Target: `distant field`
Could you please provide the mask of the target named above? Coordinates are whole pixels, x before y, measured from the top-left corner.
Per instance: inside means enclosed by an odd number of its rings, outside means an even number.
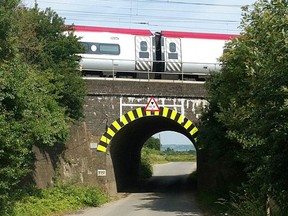
[[[176,144],[178,145],[174,144],[170,144],[172,145],[161,145],[161,151],[167,151],[168,149],[176,151],[181,151],[179,152],[186,151],[196,151],[195,147],[192,145],[182,144],[184,145]]]
[[[165,155],[165,159],[169,162],[189,162],[196,161],[196,153],[189,153],[185,154],[167,154]]]
[[[172,151],[164,151],[166,152],[154,150],[153,149],[143,148],[142,153],[142,158],[147,158],[150,162],[152,164],[158,164],[170,162],[191,162],[196,161],[196,152],[194,151],[183,151],[183,152],[171,150]]]

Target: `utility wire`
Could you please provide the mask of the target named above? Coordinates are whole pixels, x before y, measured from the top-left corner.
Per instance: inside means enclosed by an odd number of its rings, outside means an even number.
[[[111,6],[111,4],[107,5],[103,5],[87,4],[69,3],[69,4],[64,2],[60,2],[44,1],[40,1],[44,3],[49,3],[57,5],[66,5],[83,6],[81,7],[86,6],[91,8],[96,5],[96,9],[100,9],[98,8],[103,7],[103,9],[107,9],[109,8],[114,9],[125,10],[129,10],[133,9],[139,11],[152,11],[159,12],[159,8],[156,8],[134,7],[129,6],[131,7],[116,6],[118,5]],[[234,12],[221,11],[217,10],[218,11],[206,11],[192,10],[193,8],[191,10],[179,9],[174,8],[174,9],[161,8],[161,12],[165,11],[166,12],[179,12],[183,13],[187,12],[200,13],[207,14],[207,13],[211,14],[211,12],[217,14],[227,14],[234,15],[239,14]],[[239,5],[239,9],[240,11],[240,7]]]
[[[44,3],[48,4],[63,5],[58,8],[51,8],[55,11],[66,20],[77,25],[81,21],[85,26],[85,23],[90,23],[95,21],[95,25],[101,25],[101,23],[118,23],[138,25],[157,26],[161,27],[165,27],[179,29],[195,29],[203,29],[221,31],[238,32],[237,28],[240,24],[240,20],[234,20],[229,17],[230,16],[240,15],[240,9],[241,5],[231,4],[201,3],[182,0],[132,0],[119,0],[111,0],[91,1],[87,0],[83,3],[80,4],[75,1],[65,2],[49,0],[37,0],[39,6]],[[70,6],[77,8],[76,10],[68,9]],[[150,8],[147,7],[147,4],[152,5]],[[227,13],[227,7],[231,8]],[[202,25],[204,27],[198,27],[198,24]],[[150,3],[158,3],[153,5]],[[170,7],[166,7],[169,3]],[[84,11],[80,9],[84,7]],[[144,8],[142,5],[145,3]],[[226,25],[227,28],[223,27]],[[174,24],[179,23],[179,25]]]
[[[134,2],[142,3],[140,2],[149,3],[159,3],[184,5],[190,5],[203,6],[222,7],[229,7],[236,8],[240,8],[244,5],[238,4],[224,4],[210,3],[192,2],[179,1],[167,0],[137,0]],[[102,0],[98,2],[107,2],[111,3],[112,2],[116,2],[118,3],[122,1],[123,2],[131,2],[131,0]],[[52,1],[38,0],[38,4],[39,2],[52,3],[58,3],[60,2],[54,1]],[[69,3],[62,3],[65,4],[71,4]],[[94,1],[90,1],[94,3],[96,2]],[[78,5],[82,5],[84,4],[80,4]]]
[[[214,22],[229,23],[237,23],[240,21],[232,20],[213,19],[191,18],[187,17],[183,18],[176,17],[168,16],[170,17],[164,16],[159,16],[151,15],[147,16],[141,15],[135,15],[135,18],[145,18],[147,19],[149,17],[158,19],[158,21],[163,20],[167,21],[167,19],[171,21],[168,22],[175,22],[179,21],[183,22],[196,21]],[[113,17],[118,16],[127,17],[131,18],[131,15],[129,14],[117,13],[97,12],[97,16],[105,16],[113,18]],[[81,13],[81,11],[65,10],[57,10],[60,12],[64,12]],[[85,13],[89,14],[93,14],[96,12],[90,12],[86,11]],[[176,19],[177,21],[174,20]]]

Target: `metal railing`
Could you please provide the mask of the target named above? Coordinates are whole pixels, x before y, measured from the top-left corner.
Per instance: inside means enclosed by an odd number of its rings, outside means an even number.
[[[103,61],[107,65],[100,65],[100,67],[95,66],[95,71],[90,68],[86,68],[82,66],[80,70],[88,73],[92,75],[101,72],[99,73],[105,74],[114,79],[123,75],[130,76],[137,79],[139,76],[143,79],[149,79],[147,80],[153,79],[158,76],[165,77],[174,76],[177,80],[181,80],[183,81],[185,77],[194,76],[208,76],[210,71],[216,71],[220,69],[220,63],[214,63],[192,62],[186,62],[158,61],[144,60],[146,61],[138,60],[115,59],[99,58],[96,59],[92,58],[85,58],[86,61]],[[162,63],[162,68],[163,66],[165,70],[166,65],[171,64],[171,63],[175,64],[180,64],[181,71],[155,71],[154,67]],[[140,63],[145,64],[149,66],[149,69],[145,70],[136,70],[136,64]],[[189,72],[183,72],[183,65],[187,69],[189,67],[194,69]],[[97,65],[97,63],[94,64]]]

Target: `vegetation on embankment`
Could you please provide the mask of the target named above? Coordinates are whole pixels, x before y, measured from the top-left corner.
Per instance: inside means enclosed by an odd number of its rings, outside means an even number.
[[[62,185],[46,189],[40,190],[41,189],[29,188],[15,191],[11,197],[11,202],[14,202],[11,209],[7,209],[6,213],[2,213],[1,215],[6,216],[45,216],[61,215],[67,213],[87,207],[96,207],[108,201],[109,201],[109,197],[102,192],[98,189],[94,187],[90,187],[71,185]]]
[[[228,211],[228,215],[238,216],[261,216],[267,215],[267,211],[272,211],[271,215],[288,215],[288,145],[287,141],[288,127],[288,43],[288,1],[278,0],[259,0],[251,7],[243,7],[241,26],[241,35],[227,43],[225,51],[221,59],[222,67],[221,73],[212,74],[206,84],[209,96],[209,107],[202,116],[199,127],[198,140],[198,146],[207,156],[210,160],[210,164],[223,159],[222,164],[231,170],[237,170],[239,178],[234,178],[232,182],[226,179],[227,188],[218,198],[228,197],[226,204]],[[218,178],[222,180],[225,176],[223,175]],[[235,177],[230,175],[229,179]]]
[[[26,8],[21,5],[21,0],[1,0],[0,7],[0,122],[0,215],[13,215],[8,212],[13,209],[15,202],[26,198],[25,202],[35,203],[37,199],[27,197],[22,191],[27,181],[27,176],[33,176],[34,162],[35,158],[31,147],[36,145],[40,148],[54,147],[56,145],[64,145],[69,136],[69,125],[73,122],[81,120],[83,116],[83,106],[86,93],[85,84],[78,70],[80,58],[76,55],[84,49],[72,33],[67,33],[69,27],[65,25],[64,20],[49,8],[41,12],[36,3],[35,8]],[[40,197],[49,192],[39,192]],[[23,190],[33,193],[27,188]],[[21,208],[21,204],[16,208]]]

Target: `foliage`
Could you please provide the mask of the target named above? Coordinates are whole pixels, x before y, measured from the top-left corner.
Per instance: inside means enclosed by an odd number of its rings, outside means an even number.
[[[18,22],[19,30],[16,34],[18,35],[18,46],[22,56],[28,63],[35,66],[39,70],[45,73],[53,74],[53,80],[51,80],[56,87],[55,92],[59,97],[57,101],[60,106],[66,108],[66,113],[70,118],[78,120],[83,116],[83,109],[84,97],[86,93],[84,82],[81,78],[81,74],[78,70],[80,57],[76,54],[82,52],[83,48],[79,42],[78,44],[78,38],[72,34],[73,32],[70,27],[64,24],[64,19],[58,16],[55,12],[48,8],[44,11],[40,11],[37,5],[33,9],[21,8],[18,13],[19,18]]]
[[[219,191],[197,191],[196,193],[196,197],[198,204],[199,202],[200,207],[205,213],[205,215],[222,216],[231,215],[227,213],[229,210],[228,205],[226,205],[227,196],[223,197],[223,193],[225,196],[226,191],[221,191],[217,190]]]
[[[16,18],[14,12],[18,5],[20,1],[21,0],[1,0],[0,3],[0,15],[1,13],[0,20],[0,63],[5,60],[9,60],[15,56],[16,47],[14,43],[15,43],[16,38],[14,37],[15,23]]]
[[[13,205],[12,193],[19,188],[24,177],[31,173],[33,168],[33,159],[32,146],[53,146],[57,143],[63,144],[68,137],[69,121],[83,117],[82,111],[85,93],[84,83],[76,69],[80,58],[76,54],[82,49],[76,37],[71,33],[64,35],[68,28],[64,24],[64,20],[51,10],[41,11],[37,8],[29,9],[18,6],[19,0],[2,0],[0,4],[0,119],[0,215]]]
[[[53,215],[67,212],[66,213],[83,208],[88,206],[95,207],[99,206],[108,201],[109,201],[109,197],[102,192],[97,188],[94,187],[61,185],[51,188],[43,190],[35,189],[31,190],[31,188],[29,193],[22,190],[22,195],[16,203],[15,208],[10,214],[17,216],[38,216]]]
[[[232,199],[231,206],[231,210],[235,216],[266,216],[267,214],[265,207],[265,198],[257,196],[256,196],[253,194],[244,193],[243,195],[241,194],[233,194]],[[262,205],[262,209],[261,207]]]
[[[146,147],[152,149],[158,150],[160,151],[161,146],[160,139],[152,137],[151,137],[144,143],[144,147]]]
[[[151,177],[153,173],[153,169],[151,157],[151,149],[144,147],[141,152],[140,170],[140,172],[139,176],[141,180],[147,179]]]
[[[6,65],[2,64],[0,68],[1,91],[0,94],[0,145],[0,177],[1,181],[0,188],[0,194],[1,204],[4,204],[4,200],[8,195],[17,185],[31,170],[33,160],[32,145],[44,145],[51,146],[56,142],[62,142],[68,137],[68,127],[66,123],[66,118],[64,109],[58,106],[54,95],[50,93],[53,89],[45,76],[36,72],[27,65],[15,60]]]
[[[287,141],[288,125],[288,93],[287,87],[288,79],[288,31],[288,2],[281,0],[260,0],[251,7],[243,7],[243,17],[241,25],[242,31],[240,36],[228,43],[226,47],[229,51],[222,56],[221,60],[223,65],[222,74],[213,75],[208,86],[210,107],[203,122],[204,128],[208,129],[204,133],[209,134],[215,149],[220,147],[219,153],[229,150],[233,159],[241,160],[245,165],[245,170],[248,180],[244,190],[249,190],[250,193],[246,201],[255,197],[264,197],[268,194],[277,204],[283,213],[288,213],[288,198],[287,194],[288,186],[287,180],[288,176],[288,161],[287,157],[288,149]],[[202,137],[202,148],[213,148],[207,141]],[[255,208],[263,209],[263,203],[255,201]],[[246,202],[240,198],[241,203]]]

